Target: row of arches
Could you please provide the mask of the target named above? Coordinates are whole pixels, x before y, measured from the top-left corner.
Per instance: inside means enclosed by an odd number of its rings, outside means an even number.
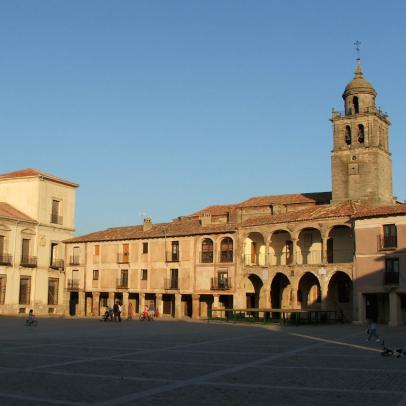
[[[275,230],[267,241],[262,233],[258,232],[250,232],[246,237],[244,241],[244,265],[249,266],[288,265],[299,265],[329,263],[348,263],[353,261],[353,234],[350,227],[339,225],[332,228],[326,235],[322,235],[319,229],[309,227],[302,230],[296,235],[292,236],[290,232],[286,230]]]
[[[346,313],[347,318],[351,318],[352,295],[353,288],[351,278],[344,272],[340,271],[336,271],[331,277],[326,285],[322,287],[319,278],[314,274],[310,272],[306,272],[297,280],[292,280],[282,273],[277,273],[269,286],[265,286],[263,282],[259,276],[255,274],[249,274],[245,283],[247,308],[259,308],[270,307],[274,309],[318,309],[340,310]]]

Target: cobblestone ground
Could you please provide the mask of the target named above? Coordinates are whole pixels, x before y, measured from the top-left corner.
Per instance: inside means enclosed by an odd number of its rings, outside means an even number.
[[[0,318],[0,405],[93,405],[97,406],[124,405],[303,405],[406,405],[406,358],[381,357],[379,344],[366,342],[365,327],[348,325],[280,327],[169,321],[105,323],[94,320],[41,319],[37,327],[25,327],[22,318]],[[394,328],[379,326],[378,330],[388,346],[406,348],[406,327]]]

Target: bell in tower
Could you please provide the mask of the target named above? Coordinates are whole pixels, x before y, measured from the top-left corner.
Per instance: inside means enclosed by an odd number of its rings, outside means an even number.
[[[344,112],[333,111],[332,117],[334,142],[331,158],[332,172],[332,203],[348,200],[361,201],[371,206],[389,205],[394,203],[394,198],[392,192],[392,168],[391,155],[388,149],[388,131],[390,124],[388,116],[376,108],[375,101],[377,94],[371,83],[363,77],[361,62],[359,54],[359,44],[357,40],[357,58],[354,78],[348,83],[343,93],[344,105]]]

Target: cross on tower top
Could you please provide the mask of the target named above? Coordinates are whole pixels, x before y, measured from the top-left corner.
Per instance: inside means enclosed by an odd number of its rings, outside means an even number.
[[[361,45],[361,43],[358,39],[356,42],[354,42],[355,47],[356,45],[357,59],[360,59],[360,50],[359,45]]]

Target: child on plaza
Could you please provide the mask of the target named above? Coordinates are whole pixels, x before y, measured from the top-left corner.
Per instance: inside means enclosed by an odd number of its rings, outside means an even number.
[[[377,330],[376,323],[376,322],[373,318],[370,323],[369,327],[367,331],[368,336],[367,340],[368,342],[373,338],[377,339],[376,340],[376,342],[380,342],[380,339],[377,333],[376,328]]]
[[[28,325],[32,325],[35,321],[35,316],[33,312],[33,309],[30,309],[29,313],[26,319],[26,322]]]

